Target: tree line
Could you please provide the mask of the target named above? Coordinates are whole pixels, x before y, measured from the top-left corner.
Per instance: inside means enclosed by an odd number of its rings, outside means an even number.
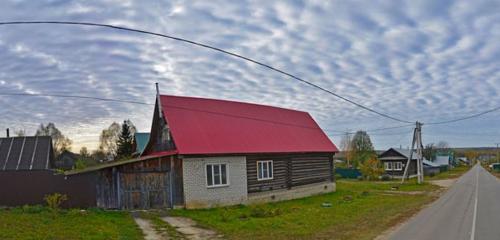
[[[91,152],[85,146],[80,149],[79,152],[81,160],[88,162],[110,161],[129,158],[134,154],[134,135],[137,131],[135,125],[129,120],[124,120],[122,124],[114,122],[107,128],[102,130],[99,137],[99,145],[97,149]],[[71,152],[73,141],[59,130],[54,123],[50,122],[46,124],[40,124],[35,133],[34,136],[50,136],[52,140],[54,152],[56,158],[66,151]],[[23,130],[14,131],[14,135],[19,136],[26,136],[26,132]]]

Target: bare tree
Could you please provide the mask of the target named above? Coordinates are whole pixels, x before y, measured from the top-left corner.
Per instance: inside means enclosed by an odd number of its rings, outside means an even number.
[[[352,145],[351,147],[352,142],[352,138],[351,133],[347,132],[341,137],[340,147],[342,152],[344,152],[347,165],[347,167],[349,167],[351,166],[352,154]]]
[[[14,131],[14,134],[19,137],[23,137],[26,136],[25,131],[24,129],[21,129]]]
[[[62,133],[55,125],[54,123],[48,123],[46,126],[42,124],[40,125],[35,134],[35,136],[50,136],[52,139],[55,155],[57,156],[66,150],[69,151],[71,150],[72,141],[64,135]]]
[[[120,134],[121,128],[120,124],[114,122],[106,129],[102,130],[99,140],[100,142],[99,146],[99,150],[106,156],[111,159],[115,157],[117,152],[117,146],[116,144]]]
[[[85,146],[81,148],[79,152],[81,156],[86,158],[90,156],[90,154],[87,148],[87,146],[86,148]]]

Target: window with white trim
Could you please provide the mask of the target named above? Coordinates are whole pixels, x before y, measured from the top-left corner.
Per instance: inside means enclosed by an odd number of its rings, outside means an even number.
[[[257,161],[257,179],[260,180],[269,180],[273,179],[273,161],[271,160],[268,160],[264,161]]]
[[[394,170],[402,170],[402,162],[395,162],[394,165]]]
[[[385,170],[393,170],[393,163],[391,162],[385,162]]]
[[[228,173],[226,164],[206,164],[206,176],[207,186],[209,187],[226,186],[228,185],[228,181],[227,177]]]

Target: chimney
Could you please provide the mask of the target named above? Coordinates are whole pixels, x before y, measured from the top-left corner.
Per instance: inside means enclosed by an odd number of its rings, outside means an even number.
[[[159,87],[158,83],[155,83],[156,87],[156,94],[158,106],[159,116],[161,120],[163,118],[161,101]]]
[[[9,132],[9,128],[7,128],[6,131],[6,137],[9,138],[10,136]]]

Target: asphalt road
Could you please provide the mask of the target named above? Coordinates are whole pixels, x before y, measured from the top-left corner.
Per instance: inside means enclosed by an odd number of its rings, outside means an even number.
[[[402,240],[462,240],[500,240],[500,181],[479,165],[476,165],[456,181],[448,191],[435,202],[423,210],[403,225],[389,237],[389,239]]]

